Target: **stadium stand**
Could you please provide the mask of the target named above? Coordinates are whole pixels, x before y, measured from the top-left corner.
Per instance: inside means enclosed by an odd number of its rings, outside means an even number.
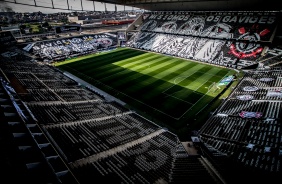
[[[111,49],[117,47],[117,35],[108,33],[107,34],[99,33],[101,34],[86,35],[76,36],[68,38],[62,38],[54,40],[43,41],[29,44],[23,46],[23,49],[33,55],[38,59],[42,60],[47,59],[45,60],[57,61],[64,60],[67,58],[71,58],[83,55],[94,53],[98,51]]]
[[[191,139],[199,150],[197,155],[189,155],[177,135],[132,111],[114,100],[110,101],[101,95],[90,90],[91,86],[84,88],[71,78],[49,64],[34,61],[28,54],[33,54],[42,59],[57,61],[117,47],[117,40],[106,34],[85,35],[64,39],[32,43],[19,50],[15,44],[1,49],[0,64],[1,84],[0,88],[1,120],[1,141],[6,149],[12,147],[15,152],[1,152],[1,158],[7,168],[3,175],[13,183],[21,182],[34,183],[76,183],[85,184],[98,182],[123,183],[225,183],[230,184],[247,181],[255,183],[274,183],[281,181],[282,136],[281,121],[281,99],[282,93],[280,48],[268,48],[276,32],[275,28],[281,15],[277,12],[244,12],[221,13],[217,12],[170,12],[146,12],[139,18],[146,17],[143,23],[127,42],[125,46],[179,57],[235,69],[242,69],[245,73],[235,88]],[[254,70],[246,69],[253,65],[262,67]],[[2,41],[5,41],[6,34],[2,34]]]
[[[224,66],[240,69],[252,65],[257,64],[257,58],[263,50],[262,42],[270,42],[276,29],[277,19],[275,13],[249,13],[233,12],[230,16],[228,13],[210,12],[182,12],[161,12],[147,12],[145,18],[144,23],[140,26],[138,35],[132,37],[127,43],[129,47],[147,50],[194,60]]]

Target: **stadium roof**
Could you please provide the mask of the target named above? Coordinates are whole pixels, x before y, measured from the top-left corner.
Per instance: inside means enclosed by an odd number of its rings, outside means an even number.
[[[281,6],[277,5],[279,1],[275,0],[217,0],[98,0],[98,2],[102,2],[121,5],[130,6],[146,10],[155,11],[281,11]],[[94,0],[87,0],[92,1]]]

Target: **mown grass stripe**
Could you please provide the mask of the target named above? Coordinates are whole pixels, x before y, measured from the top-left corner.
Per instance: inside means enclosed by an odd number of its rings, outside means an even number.
[[[108,69],[104,70],[100,70],[98,69],[100,68],[95,69],[95,71],[98,70],[100,71],[98,72],[96,76],[94,73],[93,77],[94,77],[98,80],[102,80],[106,77],[113,76],[119,76],[123,71],[127,70],[126,68],[122,67],[117,67],[116,65],[112,64],[108,66]],[[142,65],[142,61],[143,62],[148,60],[156,61],[153,59],[157,56],[150,56],[152,57],[144,58],[144,59],[132,60],[127,60],[127,66],[129,67],[131,66]],[[109,69],[110,66],[112,68],[110,69]]]
[[[163,80],[164,75],[176,74],[180,72],[178,71],[182,71],[181,69],[186,66],[191,64],[191,61],[190,63],[178,62],[174,62],[178,60],[176,59],[172,60],[171,58],[166,58],[166,62],[165,60],[160,60],[158,61],[162,61],[161,65],[153,66],[149,67],[151,68],[145,67],[145,70],[142,71],[142,69],[138,70],[134,69],[140,73],[150,76],[147,80],[140,80],[141,83],[145,83],[144,86],[149,84],[159,79]],[[135,80],[138,77],[134,77]],[[148,81],[151,80],[151,82]]]
[[[125,53],[120,55],[113,55],[109,58],[102,58],[102,60],[96,61],[91,63],[91,68],[96,68],[103,65],[107,64],[111,64],[121,60],[125,60],[129,58],[135,58],[133,57],[143,56],[144,52],[143,54],[138,54],[135,52],[130,53],[129,51],[129,53]]]
[[[104,60],[104,58],[110,58],[112,54],[113,55],[119,55],[123,53],[129,53],[129,51],[125,49],[122,50],[118,49],[119,50],[103,53],[97,53],[92,55],[92,57],[84,56],[70,60],[67,64],[71,67],[84,68],[84,66],[88,64],[94,62],[92,61],[97,61]]]
[[[117,67],[116,65],[110,64],[108,65],[106,65],[103,69],[97,68],[94,69],[90,72],[94,73],[92,75],[92,77],[98,79],[96,80],[100,80],[106,77],[108,77],[114,75],[119,76],[121,72],[123,72],[125,69],[121,67]]]
[[[204,84],[205,82],[214,77],[219,70],[216,68],[209,68],[209,70],[205,72],[209,74],[208,75],[204,73],[198,72],[201,74],[197,76],[193,82],[188,85],[180,83],[179,85],[181,85],[182,87],[182,85],[186,88],[188,88],[192,90],[196,90],[200,87],[199,86]],[[199,73],[197,72],[196,72],[197,74]],[[185,83],[185,80],[184,81]]]
[[[95,69],[100,70],[98,71],[105,69],[107,69],[107,67],[112,65],[116,65],[115,63],[127,63],[132,64],[137,63],[141,63],[143,59],[147,59],[149,60],[151,58],[158,57],[152,54],[146,53],[147,54],[143,54],[138,56],[131,57],[117,62],[113,63],[110,63],[106,65],[100,65],[99,67],[95,67]]]
[[[170,94],[171,95],[178,97],[176,98],[186,99],[190,102],[189,98],[186,97],[189,96],[196,91],[198,93],[202,93],[200,94],[205,95],[208,90],[208,89],[204,87],[208,87],[208,84],[210,84],[209,80],[215,76],[219,70],[218,68],[210,68],[210,70],[206,71],[210,74],[209,75],[205,75],[200,72],[199,72],[201,75],[196,78],[194,77],[188,77],[188,79],[185,79],[178,84],[179,85],[183,87],[183,88],[178,91],[176,91]],[[200,92],[199,87],[203,86],[202,90]],[[184,88],[189,89],[191,89],[187,91],[183,89]],[[197,73],[198,72],[194,73],[197,74]]]
[[[107,91],[112,88],[126,94],[131,97],[136,99],[176,118],[180,117],[193,105],[198,102],[189,113],[194,111],[194,109],[201,109],[204,105],[201,103],[206,103],[213,98],[207,95],[203,97],[206,92],[209,85],[222,79],[231,70],[224,68],[220,68],[195,62],[188,61],[184,59],[160,55],[161,54],[150,53],[126,48],[122,51],[108,52],[105,54],[95,55],[85,59],[70,63],[64,65],[71,67],[71,70],[77,70],[76,72],[81,72],[78,74],[87,80],[89,79],[81,73],[84,73],[90,77],[96,79],[101,79],[105,85],[101,85],[97,83],[98,86]],[[59,68],[66,68],[66,70],[70,70],[62,65]]]
[[[164,89],[165,90],[174,85],[173,83],[163,79],[167,76],[161,76],[164,78],[160,78],[153,76],[149,76],[145,78],[145,77],[140,78],[139,82],[138,82],[138,78],[136,81],[132,81],[129,83],[125,83],[123,86],[123,87],[128,86],[135,86],[131,89],[134,89],[141,92],[145,92],[151,89],[154,89],[160,91],[157,93],[161,93]],[[181,75],[182,73],[183,75],[183,72],[187,72],[190,73],[188,70],[192,71],[196,69],[192,69],[197,65],[193,65],[192,63],[187,64],[187,63],[180,62],[178,65],[173,65],[169,66],[170,72],[168,72],[169,77],[170,79],[175,78],[175,74]],[[144,98],[152,98],[156,95],[158,95],[155,93],[149,93],[147,97]],[[181,70],[177,70],[181,68],[181,69],[185,68],[186,70],[183,71]],[[191,69],[189,66],[192,64],[192,65]],[[173,71],[177,71],[176,73],[172,72]],[[181,74],[178,72],[181,71],[182,71],[182,72]],[[136,85],[137,82],[139,85]],[[128,89],[131,91],[130,88]],[[158,81],[161,80],[161,82]]]
[[[130,62],[138,62],[140,60],[145,59],[149,58],[148,59],[153,57],[154,58],[160,57],[158,55],[151,53],[147,53],[145,54],[141,54],[143,55],[133,57],[118,61],[112,64],[120,66],[126,64]]]
[[[184,87],[193,91],[193,83],[198,77],[202,76],[202,73],[200,72],[208,71],[209,68],[210,70],[210,66],[204,65],[197,65],[197,70],[193,70],[193,74],[192,72],[191,75],[187,76],[188,77],[184,79],[186,80],[183,80],[179,83],[176,85],[179,86]],[[175,86],[172,88],[167,90],[166,93],[170,94],[175,92],[176,87]],[[184,82],[184,86],[183,84]]]
[[[125,59],[141,55],[145,54],[146,52],[137,52],[123,51],[125,52],[117,53],[108,53],[108,55],[103,55],[92,58],[91,62],[82,63],[82,65],[76,65],[75,63],[71,63],[69,66],[74,68],[77,70],[83,70],[84,72],[88,72],[87,71],[102,65],[109,64]],[[79,64],[78,62],[77,64]]]
[[[117,76],[114,78],[114,76],[107,78],[106,81],[102,80],[105,82],[109,80],[112,80],[113,78],[117,81],[115,87],[117,87],[117,85],[121,85],[125,83],[130,80],[134,80],[139,78],[142,77],[150,78],[152,76],[144,75],[144,73],[138,72],[137,71],[142,71],[142,69],[147,68],[148,68],[148,66],[143,64],[144,65],[138,66],[140,67],[135,67],[135,69],[136,71],[127,69],[126,72],[122,73],[125,75]],[[158,62],[158,65],[153,67],[158,67],[160,65],[170,64],[164,61],[165,60],[169,60],[169,58],[159,58],[158,60],[154,60]],[[118,80],[121,79],[121,80],[119,83]]]
[[[92,60],[92,58],[95,58],[97,56],[106,55],[110,53],[112,53],[119,52],[123,50],[128,50],[125,48],[119,48],[112,50],[109,52],[104,52],[92,54],[86,56],[82,56],[80,57],[67,60],[58,62],[58,63],[53,64],[58,67],[59,66],[72,63],[74,64],[74,63],[78,64],[80,60],[81,61],[87,61],[88,59]]]

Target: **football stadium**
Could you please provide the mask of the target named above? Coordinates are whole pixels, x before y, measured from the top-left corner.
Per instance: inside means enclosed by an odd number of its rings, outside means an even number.
[[[0,126],[1,160],[2,166],[1,183],[61,184],[117,183],[139,184],[176,184],[180,183],[203,184],[235,184],[243,182],[276,184],[282,181],[282,87],[282,36],[281,11],[275,1],[252,0],[247,2],[242,0],[207,1],[145,0],[110,0],[104,1],[78,0],[79,7],[74,11],[69,1],[64,2],[59,8],[56,0],[51,0],[50,7],[40,1],[10,1],[0,1],[3,12],[0,12],[0,80],[0,106],[1,119]],[[68,11],[68,13],[45,14],[39,11],[32,13],[18,13],[10,10],[13,4],[18,6]],[[139,7],[140,11],[117,11],[117,6]],[[115,11],[108,11],[105,4],[115,5]],[[86,6],[93,4],[94,11],[85,10]],[[96,9],[99,2],[105,9]]]

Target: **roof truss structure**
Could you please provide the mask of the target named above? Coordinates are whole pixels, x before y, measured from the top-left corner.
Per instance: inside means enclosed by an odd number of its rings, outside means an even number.
[[[12,3],[22,5],[32,6],[46,8],[56,9],[63,10],[82,11],[86,11],[84,5],[85,1],[93,1],[93,8],[95,12],[95,7],[94,2],[98,2],[105,3],[106,7],[106,3],[127,6],[144,10],[153,11],[282,11],[281,6],[277,5],[279,1],[275,0],[79,0],[81,5],[79,8],[73,9],[70,4],[71,0],[64,0],[65,5],[62,7],[58,7],[54,4],[54,0],[50,0],[50,6],[42,5],[40,0],[35,0],[28,3],[18,0],[0,0],[0,2],[5,3]]]
[[[281,7],[277,3],[279,1],[271,0],[266,1],[264,0],[99,0],[94,2],[101,2],[121,5],[130,6],[146,10],[153,11],[280,11]],[[87,0],[92,1],[94,0]]]

